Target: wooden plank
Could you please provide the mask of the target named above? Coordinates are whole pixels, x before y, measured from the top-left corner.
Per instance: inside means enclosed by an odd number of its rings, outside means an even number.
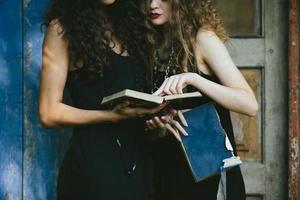
[[[0,27],[0,114],[1,112],[0,119],[0,199],[6,200],[11,199],[18,200],[22,198],[22,65],[21,61],[22,55],[22,41],[21,18],[21,2],[16,0],[12,0],[8,1],[0,1],[0,16],[1,20]]]
[[[263,150],[265,154],[264,161],[266,168],[265,174],[266,176],[266,200],[280,200],[287,199],[287,134],[287,109],[287,92],[288,84],[287,77],[288,61],[287,57],[288,19],[288,0],[265,0],[265,57],[266,61],[265,72],[265,93],[264,114],[265,118],[264,127],[264,148]]]
[[[299,137],[300,139],[299,130],[299,68],[299,32],[297,6],[297,0],[290,0],[289,25],[289,87],[289,149],[289,174],[288,179],[289,193],[289,200],[300,200],[299,187],[300,187],[299,180],[300,167],[299,166],[300,163],[299,158]]]
[[[61,156],[60,140],[62,132],[61,130],[47,129],[42,128],[39,120],[38,113],[39,76],[41,67],[41,50],[44,33],[41,30],[41,25],[44,13],[48,3],[48,0],[28,0],[23,1],[24,11],[24,79],[24,177],[23,198],[32,200],[49,199],[56,199],[56,183]]]
[[[254,39],[246,38],[248,39],[242,38],[244,39],[231,39],[226,45],[232,58],[233,58],[235,64],[240,67],[251,67],[249,68],[256,67],[261,67],[265,66],[265,42],[263,38],[258,38]]]
[[[252,177],[250,178],[245,179],[246,193],[249,194],[264,195],[266,192],[266,186],[267,184],[265,183],[266,179],[266,172],[265,174],[266,169],[264,165],[265,164],[260,163],[248,162],[243,162],[242,166],[241,164],[241,168],[242,174],[246,177]]]

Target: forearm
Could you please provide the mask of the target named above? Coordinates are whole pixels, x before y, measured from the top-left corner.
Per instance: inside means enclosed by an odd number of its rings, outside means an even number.
[[[200,92],[214,100],[215,102],[232,111],[245,114],[250,116],[254,116],[256,113],[258,108],[256,100],[253,94],[250,93],[242,89],[238,88],[233,88],[224,86],[211,81],[202,77],[196,74],[191,83],[194,87],[198,89]]]
[[[40,116],[41,122],[45,127],[49,127],[72,126],[103,123],[111,122],[115,122],[121,120],[119,116],[110,110],[104,111],[106,110],[88,110],[80,109],[67,105],[63,103],[58,103],[54,106],[49,106],[47,107],[49,108],[40,110]]]

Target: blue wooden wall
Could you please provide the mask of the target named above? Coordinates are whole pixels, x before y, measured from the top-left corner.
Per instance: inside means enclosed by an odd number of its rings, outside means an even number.
[[[61,130],[45,129],[41,127],[38,116],[39,75],[41,67],[41,50],[44,32],[40,29],[44,12],[48,4],[48,0],[0,0],[0,200],[55,200],[55,195],[56,181],[58,169],[65,150],[69,135],[67,130]]]
[[[22,191],[22,151],[23,147],[22,126],[23,121],[22,110],[22,59],[22,11],[20,2],[6,1],[2,0],[0,3],[0,199],[21,199]]]

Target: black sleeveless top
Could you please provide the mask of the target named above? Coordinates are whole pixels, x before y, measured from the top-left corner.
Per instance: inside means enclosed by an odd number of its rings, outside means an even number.
[[[184,155],[175,137],[171,134],[171,135],[156,141],[153,145],[152,151],[154,167],[155,192],[158,200],[168,199],[179,200],[187,199],[192,200],[204,199],[207,200],[217,200],[217,195],[220,176],[215,176],[199,183],[195,183],[185,159]],[[245,188],[243,178],[239,167],[235,167],[227,172],[227,200],[245,200],[246,197],[245,192]],[[220,105],[215,102],[215,107],[218,113],[222,125],[233,147],[235,155],[237,155],[233,129],[229,110]],[[219,80],[215,75],[207,75],[200,71],[199,75],[213,82],[221,84]],[[159,83],[160,86],[164,80],[164,72],[158,72],[156,79]],[[215,101],[204,95],[205,101]],[[188,91],[196,90],[191,87],[187,87]]]
[[[147,186],[147,170],[146,166],[147,150],[147,143],[145,137],[144,130],[145,122],[141,119],[132,119],[114,123],[101,123],[94,125],[88,125],[75,127],[73,133],[69,146],[59,173],[58,186],[58,199],[109,199],[113,200],[117,199],[144,200],[148,199]],[[104,70],[103,80],[98,76],[84,67],[68,73],[66,85],[70,93],[74,106],[81,109],[96,110],[102,109],[100,103],[103,97],[125,89],[143,90],[144,86],[145,68],[140,63],[133,63],[129,57],[124,57],[111,51],[109,65]]]

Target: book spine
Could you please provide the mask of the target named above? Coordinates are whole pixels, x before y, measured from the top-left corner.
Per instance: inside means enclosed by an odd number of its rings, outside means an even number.
[[[192,172],[193,177],[196,183],[197,182],[201,182],[198,180],[197,179],[195,176],[195,173],[193,169],[190,161],[187,155],[186,149],[185,148],[182,142],[180,142],[181,148],[183,149],[185,158],[186,158],[188,164],[190,169]]]

